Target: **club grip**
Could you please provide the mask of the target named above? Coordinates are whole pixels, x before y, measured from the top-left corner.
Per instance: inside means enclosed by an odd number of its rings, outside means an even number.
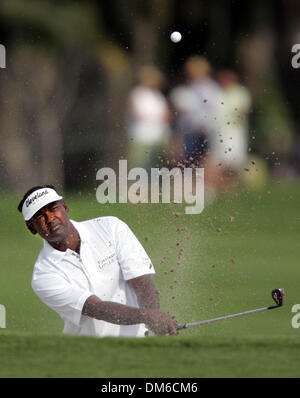
[[[175,328],[178,330],[181,330],[186,328],[188,326],[185,324],[181,325],[179,325]]]
[[[150,330],[146,330],[144,335],[147,336],[155,336],[155,333]],[[187,328],[187,324],[182,324],[184,325],[178,325],[176,328],[178,331],[183,329]]]

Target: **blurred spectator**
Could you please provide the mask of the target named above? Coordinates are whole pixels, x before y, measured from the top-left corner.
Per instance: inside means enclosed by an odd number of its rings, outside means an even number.
[[[142,167],[148,170],[152,167],[161,167],[165,165],[170,134],[170,127],[169,123],[171,115],[167,101],[161,90],[163,82],[163,75],[155,66],[143,66],[138,73],[138,83],[129,94],[129,110],[127,132],[129,137],[128,164],[128,168],[138,167]]]
[[[218,73],[217,79],[223,90],[223,100],[218,117],[220,124],[219,133],[211,136],[211,152],[209,157],[208,178],[213,184],[217,190],[229,185],[237,179],[239,173],[247,163],[248,153],[248,116],[251,105],[251,97],[249,91],[239,83],[238,75],[233,70],[223,70]]]
[[[204,57],[197,55],[193,55],[187,60],[184,66],[187,80],[186,84],[174,88],[170,94],[170,100],[174,108],[175,118],[174,128],[176,132],[182,139],[185,151],[185,167],[190,167],[191,165],[200,166],[204,165],[205,158],[210,142],[209,136],[216,133],[218,107],[220,106],[222,99],[222,92],[219,86],[210,76],[211,68],[209,63]]]

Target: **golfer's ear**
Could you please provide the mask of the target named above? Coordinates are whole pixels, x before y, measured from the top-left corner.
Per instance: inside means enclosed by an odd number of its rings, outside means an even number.
[[[66,212],[69,213],[70,210],[69,209],[65,202],[63,200],[62,204]]]
[[[34,228],[31,222],[29,221],[27,221],[26,224],[27,227],[31,233],[35,235],[36,233],[37,235],[37,232]]]

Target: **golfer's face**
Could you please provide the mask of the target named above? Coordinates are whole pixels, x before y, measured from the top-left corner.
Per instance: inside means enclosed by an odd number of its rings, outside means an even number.
[[[60,202],[54,202],[45,206],[41,209],[31,218],[30,223],[33,230],[41,236],[41,237],[49,242],[58,242],[65,238],[69,235],[71,228],[71,224],[67,215],[68,209],[64,203]]]

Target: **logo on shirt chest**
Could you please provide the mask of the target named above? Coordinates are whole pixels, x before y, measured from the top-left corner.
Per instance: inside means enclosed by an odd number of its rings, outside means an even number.
[[[98,260],[97,263],[99,268],[101,269],[105,267],[106,266],[111,265],[111,264],[116,262],[117,260],[116,252],[104,258]]]

